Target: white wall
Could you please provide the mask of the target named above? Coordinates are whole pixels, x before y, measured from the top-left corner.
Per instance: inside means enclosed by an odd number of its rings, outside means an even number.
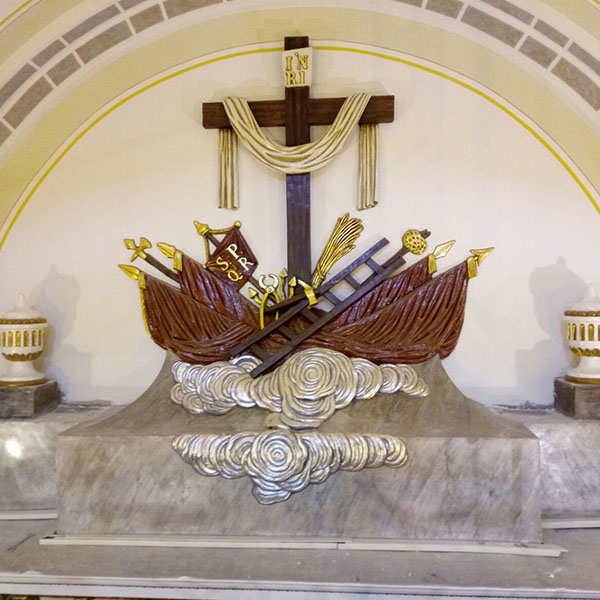
[[[153,380],[164,353],[149,340],[142,325],[137,287],[115,265],[129,261],[122,238],[146,236],[153,242],[167,241],[204,260],[203,244],[192,224],[194,218],[224,228],[238,218],[260,261],[259,272],[278,272],[285,263],[285,181],[241,152],[241,208],[237,213],[217,210],[217,133],[201,127],[201,103],[235,93],[251,99],[282,98],[278,53],[238,57],[199,68],[157,86],[124,104],[86,134],[46,179],[20,216],[0,255],[0,312],[10,307],[21,290],[52,323],[51,345],[45,364],[71,402],[106,399],[119,403],[131,402]],[[470,286],[465,326],[456,352],[444,362],[453,379],[469,396],[488,404],[551,403],[553,378],[565,371],[570,359],[560,335],[560,312],[583,293],[585,282],[600,282],[595,262],[598,213],[557,159],[520,125],[485,99],[451,82],[397,62],[341,52],[317,51],[314,96],[341,95],[360,90],[396,94],[396,122],[380,127],[379,207],[359,214],[366,226],[358,250],[386,235],[396,248],[404,231],[411,227],[431,229],[430,247],[453,238],[458,244],[440,266],[448,267],[464,259],[470,248],[497,246]],[[317,258],[337,217],[347,211],[356,214],[357,134],[336,162],[313,176],[313,257]]]

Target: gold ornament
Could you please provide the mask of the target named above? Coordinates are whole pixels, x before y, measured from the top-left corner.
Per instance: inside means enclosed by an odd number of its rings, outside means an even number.
[[[423,254],[427,248],[427,244],[425,240],[419,231],[415,229],[410,229],[405,232],[402,238],[402,243],[412,254],[419,255]]]
[[[360,219],[356,218],[350,218],[349,213],[345,213],[342,217],[338,218],[336,224],[321,256],[318,261],[316,268],[313,274],[311,284],[313,288],[318,287],[326,277],[328,273],[335,263],[355,248],[354,242],[357,240],[364,228]]]
[[[144,250],[151,248],[152,246],[151,242],[145,237],[141,237],[140,241],[138,246],[133,239],[124,239],[124,243],[126,248],[134,251],[134,252],[129,262],[133,262],[139,257],[146,260],[147,256]]]

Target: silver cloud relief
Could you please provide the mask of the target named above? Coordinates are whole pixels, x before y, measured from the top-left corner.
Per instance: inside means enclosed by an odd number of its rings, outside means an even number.
[[[427,385],[411,366],[389,364],[377,365],[365,359],[348,357],[334,350],[319,348],[309,348],[295,354],[272,372],[255,379],[248,373],[262,361],[251,355],[246,355],[227,361],[216,362],[208,365],[194,365],[179,361],[173,365],[173,374],[176,382],[171,391],[171,398],[174,403],[181,405],[190,413],[219,415],[227,413],[236,406],[247,408],[260,407],[275,413],[267,419],[267,425],[301,429],[317,427],[337,410],[345,407],[356,399],[369,399],[379,392],[388,394],[400,391],[412,396],[426,396],[429,392]]]
[[[253,481],[252,494],[260,504],[271,504],[285,501],[294,493],[300,492],[310,484],[322,483],[332,474],[339,470],[354,471],[382,466],[399,467],[407,462],[406,444],[399,438],[386,435],[354,434],[324,434],[317,432],[296,432],[288,430],[272,430],[261,433],[245,432],[230,435],[180,435],[171,442],[175,451],[199,473],[208,476],[221,476],[227,480],[247,476]]]

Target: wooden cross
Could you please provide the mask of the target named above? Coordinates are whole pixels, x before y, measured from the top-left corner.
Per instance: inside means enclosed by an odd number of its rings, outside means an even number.
[[[248,102],[259,126],[268,127],[285,126],[286,145],[293,146],[310,142],[310,125],[331,125],[346,98],[332,98],[316,99],[310,98],[308,86],[285,88],[285,100],[279,100]],[[288,272],[309,283],[312,275],[310,221],[310,174],[286,175],[287,221],[287,248]],[[390,123],[394,121],[394,96],[372,96],[358,124]],[[203,127],[210,129],[231,127],[222,102],[203,103]],[[309,42],[308,36],[284,37],[284,50],[308,48]]]

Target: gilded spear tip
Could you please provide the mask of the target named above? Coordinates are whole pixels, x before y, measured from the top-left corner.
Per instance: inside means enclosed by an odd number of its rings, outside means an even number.
[[[140,277],[141,271],[137,268],[133,266],[129,265],[119,264],[119,268],[126,274],[130,277],[135,280],[138,280]]]
[[[483,261],[495,248],[493,247],[489,247],[482,249],[471,249],[470,252],[475,258],[479,267]]]
[[[471,249],[470,251],[472,255],[467,259],[467,263],[468,271],[469,278],[475,277],[477,273],[478,266],[480,266],[482,262],[494,249],[494,247],[488,247],[490,248],[478,249]]]
[[[441,258],[446,256],[452,248],[456,242],[456,240],[451,240],[435,247],[433,254],[436,258]]]
[[[194,220],[194,224],[199,235],[203,236],[207,233],[208,233],[210,229],[208,225],[208,224],[198,222],[198,221]]]
[[[158,242],[157,246],[162,253],[168,258],[173,259],[173,268],[177,271],[181,271],[182,269],[183,253],[179,250],[173,245],[162,242]]]
[[[433,251],[428,257],[428,266],[429,274],[434,274],[437,270],[437,259],[445,257],[449,252],[455,243],[455,240],[451,240],[435,247]]]
[[[157,246],[162,253],[168,258],[174,258],[177,250],[175,246],[162,242],[158,242]]]

